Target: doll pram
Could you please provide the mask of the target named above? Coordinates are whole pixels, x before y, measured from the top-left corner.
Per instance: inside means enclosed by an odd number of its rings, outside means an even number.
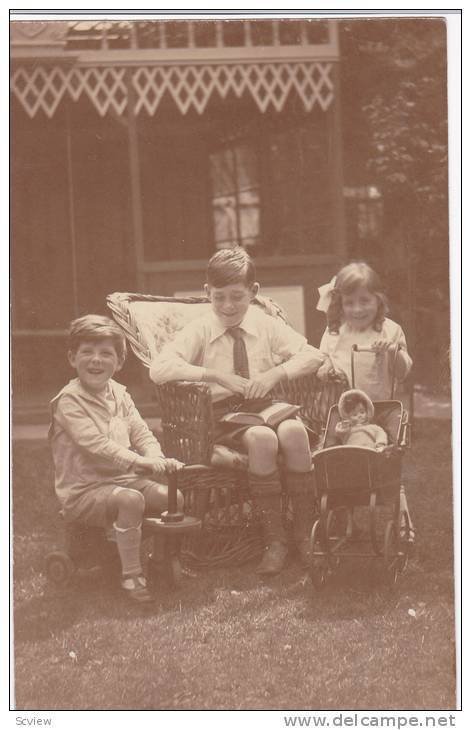
[[[393,583],[405,569],[414,539],[414,531],[407,503],[405,488],[402,482],[402,462],[404,451],[410,444],[410,426],[407,412],[400,401],[392,400],[374,402],[375,414],[374,421],[385,430],[388,436],[388,445],[383,453],[358,446],[339,445],[335,428],[340,419],[338,405],[331,406],[321,449],[312,456],[320,514],[311,531],[311,554],[310,575],[315,587],[322,587],[339,565],[342,557],[357,558],[382,558],[386,578]],[[360,530],[354,518],[358,512],[366,521],[365,530]],[[354,371],[352,366],[352,384],[354,387]],[[360,351],[355,345],[352,358],[354,353]]]

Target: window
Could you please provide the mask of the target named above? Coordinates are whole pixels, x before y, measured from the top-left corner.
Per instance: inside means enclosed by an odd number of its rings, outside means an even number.
[[[259,245],[261,236],[260,223],[260,186],[257,154],[254,148],[247,143],[236,143],[210,154],[210,174],[212,190],[212,207],[215,245],[217,249],[239,245],[250,250]]]
[[[349,206],[350,216],[354,218],[355,231],[356,237],[360,240],[375,239],[379,239],[382,234],[383,202],[381,194],[377,187],[370,185],[371,186],[351,187],[344,187],[344,196],[348,202],[352,201]]]

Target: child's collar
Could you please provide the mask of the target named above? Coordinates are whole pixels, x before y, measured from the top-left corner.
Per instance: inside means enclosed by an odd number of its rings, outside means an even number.
[[[65,386],[61,390],[51,401],[51,404],[55,403],[62,395],[67,394],[77,395],[93,402],[103,400],[106,396],[105,392],[99,394],[95,394],[87,390],[81,383],[78,377],[73,379]],[[116,400],[120,400],[126,391],[126,387],[114,380],[110,379],[107,385]]]
[[[248,334],[256,336],[258,335],[255,323],[255,317],[252,305],[250,305],[244,317],[238,326]],[[227,331],[227,327],[223,325],[215,313],[212,311],[212,318],[210,330],[210,337],[209,342],[211,343]]]

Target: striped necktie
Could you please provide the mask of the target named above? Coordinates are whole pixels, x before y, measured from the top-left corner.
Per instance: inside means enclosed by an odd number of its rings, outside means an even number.
[[[245,342],[243,336],[243,330],[239,327],[233,327],[226,330],[229,335],[234,339],[233,348],[233,355],[234,373],[249,380],[249,368],[247,352]]]

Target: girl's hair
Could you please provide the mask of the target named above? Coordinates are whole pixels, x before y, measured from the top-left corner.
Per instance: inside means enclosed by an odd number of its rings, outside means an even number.
[[[249,288],[255,283],[255,266],[253,261],[249,255],[242,247],[236,246],[237,247],[221,249],[212,256],[208,263],[206,280],[208,285],[218,288],[221,288],[231,284],[242,283]]]
[[[373,329],[379,332],[381,328],[388,310],[388,305],[386,296],[380,278],[372,268],[364,262],[352,262],[341,269],[337,275],[335,285],[332,291],[331,301],[327,311],[327,325],[330,333],[338,333],[343,317],[342,296],[351,294],[354,290],[360,286],[364,286],[371,294],[375,295],[378,301],[378,309],[376,317],[373,323]]]
[[[126,340],[123,332],[117,324],[112,319],[101,315],[89,314],[76,319],[71,322],[69,329],[69,351],[76,352],[82,343],[99,340],[109,337],[112,341],[119,359],[124,360],[126,356]]]

